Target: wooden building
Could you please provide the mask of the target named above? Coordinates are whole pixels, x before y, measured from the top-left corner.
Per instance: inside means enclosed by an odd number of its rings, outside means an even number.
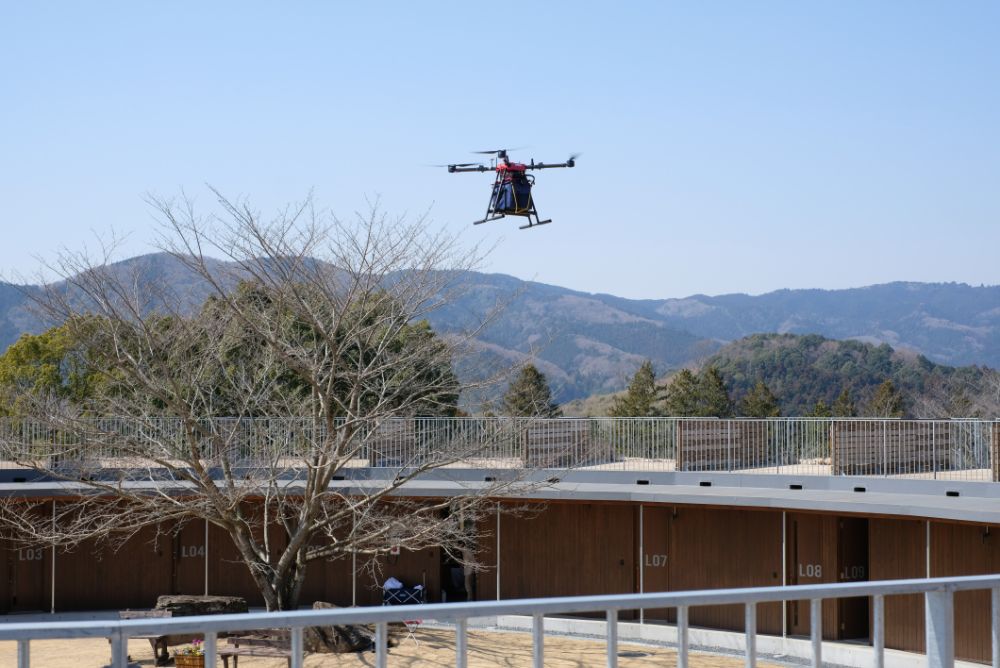
[[[820,583],[1000,572],[1000,520],[1000,499],[989,483],[887,482],[822,478],[792,483],[788,477],[715,474],[708,481],[699,473],[642,475],[619,472],[592,472],[575,480],[570,474],[530,499],[497,499],[498,513],[486,520],[478,557],[483,567],[475,576],[473,597],[480,600]],[[174,593],[241,595],[254,607],[264,603],[224,532],[192,521],[181,528],[149,527],[123,545],[87,544],[70,551],[2,546],[0,557],[0,612],[151,608],[159,594]],[[452,566],[440,549],[431,549],[383,558],[376,569],[362,569],[344,559],[310,564],[301,603],[323,600],[343,605],[381,603],[380,583],[389,576],[426,587],[429,600],[442,600]],[[956,652],[962,658],[985,662],[990,658],[989,595],[978,592],[958,594],[955,608]],[[923,650],[923,599],[917,595],[886,598],[886,647],[917,651]],[[863,598],[824,602],[823,637],[833,640],[864,640],[870,636],[869,600]],[[763,604],[758,611],[758,632],[773,635],[808,636],[809,602]],[[741,631],[744,611],[736,606],[692,608],[691,625]],[[644,610],[646,623],[672,622],[672,610]]]

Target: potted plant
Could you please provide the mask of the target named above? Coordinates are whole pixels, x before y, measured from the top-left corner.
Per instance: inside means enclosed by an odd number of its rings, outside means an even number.
[[[183,647],[175,651],[174,655],[176,668],[205,668],[205,662],[203,641],[199,639],[194,639],[191,645]]]

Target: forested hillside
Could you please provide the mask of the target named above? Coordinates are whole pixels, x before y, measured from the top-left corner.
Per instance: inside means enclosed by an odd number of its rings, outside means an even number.
[[[761,334],[743,338],[724,347],[696,367],[697,377],[704,377],[706,370],[717,370],[729,395],[732,415],[746,414],[746,397],[762,385],[775,399],[778,413],[788,416],[835,413],[838,402],[847,401],[852,408],[841,410],[854,415],[890,415],[922,418],[941,417],[993,417],[1000,414],[1000,374],[989,368],[977,366],[955,367],[935,363],[916,353],[895,350],[886,344],[876,345],[855,341],[835,341],[816,335]],[[601,395],[564,405],[566,415],[605,415],[613,412],[614,396]],[[655,410],[661,414],[678,414],[677,409],[672,410],[666,397],[680,386],[677,374],[664,374],[658,380],[660,401]],[[892,410],[885,410],[886,395],[891,389]],[[697,385],[691,384],[691,393],[697,392]]]
[[[999,389],[990,386],[997,373],[977,366],[955,367],[933,363],[922,355],[906,351],[897,351],[885,344],[878,346],[857,341],[835,341],[817,335],[761,334],[747,337],[728,345],[709,358],[704,365],[719,368],[733,397],[742,397],[760,380],[777,396],[783,415],[801,415],[809,413],[819,400],[832,406],[841,392],[848,391],[862,412],[880,384],[889,379],[902,395],[906,414],[918,417],[964,416],[986,410],[989,404],[996,405],[995,392]]]

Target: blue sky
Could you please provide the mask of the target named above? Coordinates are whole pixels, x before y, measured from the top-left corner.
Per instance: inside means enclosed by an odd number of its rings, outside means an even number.
[[[801,287],[841,288],[898,280],[1000,284],[1000,3],[886,2],[381,3],[127,2],[7,3],[0,16],[0,267],[6,276],[31,274],[61,246],[76,250],[111,230],[128,234],[124,255],[148,252],[154,234],[143,193],[173,194],[183,187],[210,208],[205,182],[271,211],[313,189],[319,203],[346,217],[376,194],[391,213],[430,211],[434,222],[460,233],[468,243],[500,241],[485,269],[583,290],[650,298]],[[426,164],[467,161],[473,149],[524,145],[515,157],[554,161],[582,151],[577,169],[540,173],[535,195],[541,213],[556,224],[521,233],[512,221],[471,228],[489,198],[488,175],[452,175]]]

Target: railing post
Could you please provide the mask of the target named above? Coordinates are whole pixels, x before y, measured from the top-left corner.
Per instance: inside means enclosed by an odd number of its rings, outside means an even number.
[[[727,421],[727,472],[732,472],[733,469],[732,464],[732,425],[731,421]]]
[[[937,479],[938,466],[937,463],[937,455],[936,432],[936,422],[931,422],[931,427],[932,460],[933,475],[933,479]]]
[[[302,668],[304,658],[303,627],[293,627],[290,631],[291,668]],[[216,666],[215,662],[209,663],[206,661],[206,666]]]
[[[378,622],[376,625],[375,649],[376,653],[376,668],[387,668],[387,622]]]
[[[688,610],[688,606],[679,606],[677,609],[677,668],[688,668],[688,629],[689,623]]]
[[[27,639],[21,639],[17,641],[17,654],[18,668],[29,668],[30,662],[30,641]]]
[[[534,614],[532,627],[533,641],[533,668],[544,668],[544,616],[541,614]]]
[[[810,631],[812,650],[812,657],[811,664],[812,668],[822,668],[822,599],[811,599],[810,604]]]
[[[873,664],[874,668],[884,668],[884,649],[885,645],[884,628],[884,595],[874,595],[872,598],[873,609],[872,632],[872,638],[874,658]]]
[[[886,420],[882,418],[882,430],[883,434],[882,453],[882,477],[888,477],[888,424]]]
[[[925,593],[926,629],[926,648],[928,668],[951,668],[954,663],[954,617],[953,594],[949,591],[930,591]]]
[[[607,655],[607,668],[617,668],[618,648],[618,614],[616,610],[608,610],[606,614],[607,620],[606,645]]]
[[[463,618],[456,622],[456,668],[467,668],[467,619]]]
[[[746,668],[756,668],[756,614],[757,610],[756,603],[747,603],[745,606],[745,635],[746,651],[745,664]]]
[[[995,588],[991,590],[991,625],[992,647],[992,664],[993,668],[1000,668],[1000,589]]]
[[[214,632],[208,632],[204,634],[203,650],[204,652],[204,662],[206,666],[217,666],[217,634]]]
[[[217,663],[218,649],[218,635],[211,631],[205,634],[205,641],[202,647],[205,653],[205,666],[213,666]]]
[[[111,664],[112,668],[127,668],[128,664],[128,655],[127,638],[119,627],[111,638],[112,660]]]

